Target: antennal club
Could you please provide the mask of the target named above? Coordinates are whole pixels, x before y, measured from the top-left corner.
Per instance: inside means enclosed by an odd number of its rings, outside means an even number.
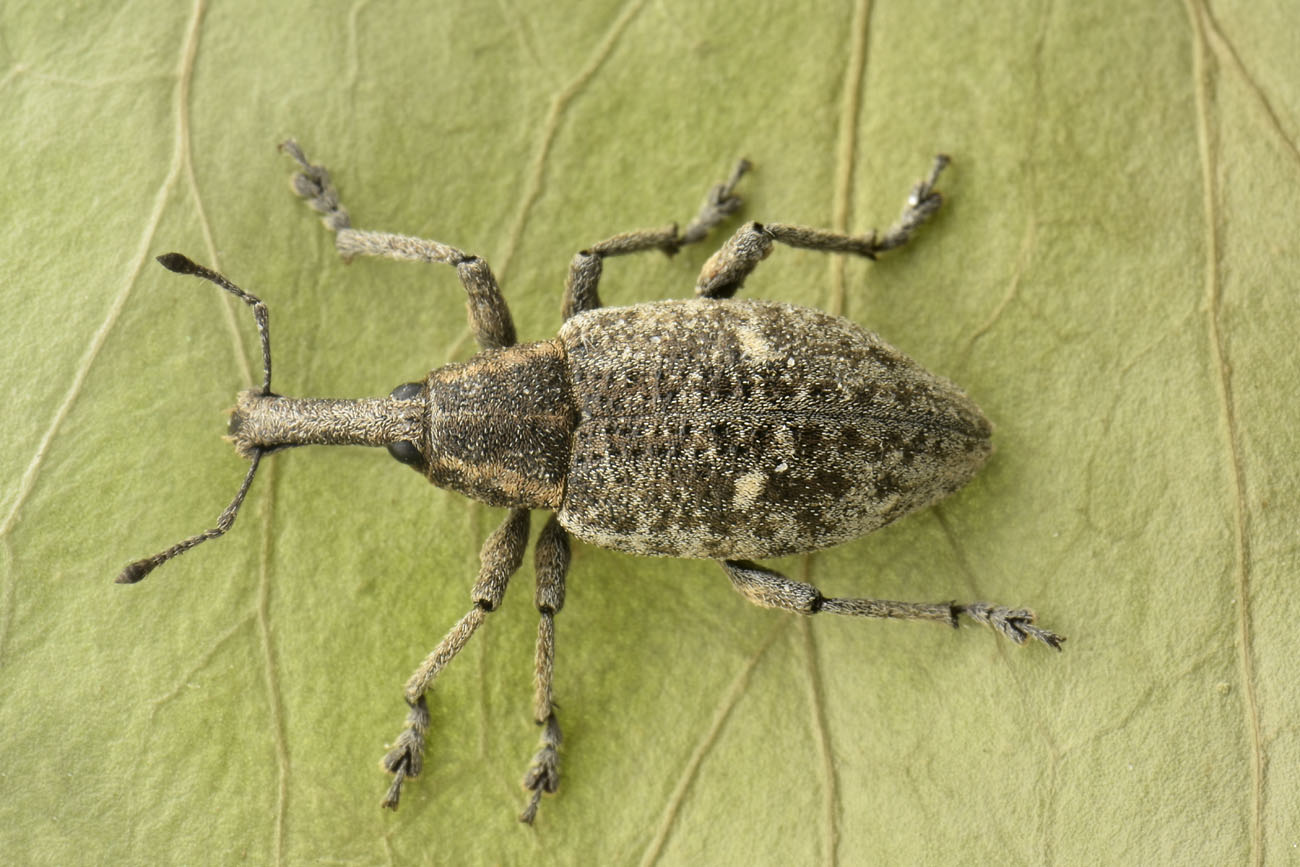
[[[263,449],[255,449],[251,456],[251,464],[236,496],[221,514],[215,527],[188,538],[157,554],[131,563],[116,577],[116,583],[131,584],[138,582],[159,566],[205,541],[221,536],[231,527],[250,487],[263,453]],[[262,394],[270,396],[271,360],[269,338],[268,310],[261,300],[239,288],[222,275],[198,264],[178,253],[169,253],[157,257],[157,261],[172,272],[197,276],[209,281],[234,295],[252,307],[261,341],[264,369]]]

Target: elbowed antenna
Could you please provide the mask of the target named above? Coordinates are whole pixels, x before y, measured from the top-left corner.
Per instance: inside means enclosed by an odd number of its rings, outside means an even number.
[[[257,451],[251,458],[251,464],[237,495],[221,514],[215,527],[188,538],[155,555],[133,562],[124,569],[115,580],[116,583],[131,584],[138,582],[160,565],[205,541],[221,536],[233,525],[235,518],[249,488],[261,458],[261,451]]]
[[[184,255],[174,252],[158,256],[157,261],[166,268],[174,273],[197,276],[212,282],[252,307],[260,337],[264,366],[264,376],[262,394],[270,396],[271,368],[272,370],[269,342],[269,315],[266,305],[258,298],[244,291],[220,274],[197,264]]]
[[[116,577],[116,583],[131,584],[140,581],[157,567],[203,542],[223,535],[233,524],[258,467],[263,450],[258,447],[249,454],[251,464],[237,495],[221,514],[215,527],[188,538],[157,554],[131,563]],[[269,339],[268,310],[261,300],[237,287],[222,275],[195,263],[180,253],[167,253],[156,258],[158,262],[174,273],[198,276],[215,284],[239,298],[252,307],[261,340],[264,368],[262,395],[270,396],[271,362]]]

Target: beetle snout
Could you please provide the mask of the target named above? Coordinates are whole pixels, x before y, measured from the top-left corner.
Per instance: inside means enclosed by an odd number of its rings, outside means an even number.
[[[232,443],[240,456],[251,459],[252,455],[260,449],[265,451],[268,444],[259,441],[257,417],[257,409],[267,401],[276,399],[274,395],[264,395],[254,390],[248,390],[239,393],[235,407],[231,410],[226,439]]]

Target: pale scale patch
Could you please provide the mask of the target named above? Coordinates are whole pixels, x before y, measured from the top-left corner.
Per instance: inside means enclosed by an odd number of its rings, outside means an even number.
[[[764,490],[767,483],[767,477],[764,472],[756,470],[744,474],[735,482],[732,505],[735,510],[742,513],[750,510]]]

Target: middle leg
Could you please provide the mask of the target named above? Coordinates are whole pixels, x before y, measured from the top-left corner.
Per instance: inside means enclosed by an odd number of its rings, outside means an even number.
[[[566,283],[563,313],[565,321],[575,314],[602,307],[598,293],[598,285],[603,268],[602,262],[605,257],[658,249],[672,256],[683,246],[702,240],[715,226],[741,206],[743,200],[733,192],[742,175],[752,166],[743,158],[737,164],[728,180],[712,187],[695,217],[684,232],[680,232],[676,223],[657,229],[640,230],[616,235],[577,253],[571,263]]]
[[[946,155],[938,155],[928,176],[915,185],[897,221],[882,236],[873,231],[860,236],[852,236],[821,229],[777,223],[746,223],[704,264],[695,289],[697,296],[708,298],[730,298],[738,291],[746,278],[770,252],[774,243],[829,252],[853,253],[873,260],[878,253],[899,247],[908,242],[917,229],[937,211],[942,202],[942,195],[934,188],[939,174],[950,160]]]
[[[521,822],[532,825],[543,793],[555,793],[559,782],[559,749],[562,737],[555,711],[552,687],[554,656],[554,617],[564,605],[565,577],[570,561],[570,550],[567,532],[561,526],[553,513],[537,540],[535,551],[536,592],[535,603],[540,616],[536,652],[534,719],[542,731],[539,747],[523,780],[524,788],[531,792],[528,804],[518,817]]]

